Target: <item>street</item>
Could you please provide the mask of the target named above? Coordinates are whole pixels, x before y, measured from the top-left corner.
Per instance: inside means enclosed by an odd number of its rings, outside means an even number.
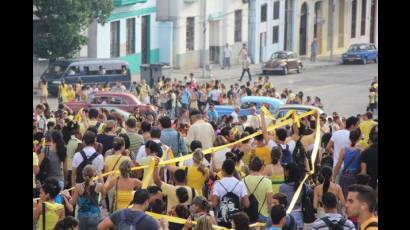
[[[316,95],[321,99],[326,113],[330,114],[336,110],[342,116],[346,116],[355,115],[359,113],[364,113],[368,102],[369,87],[374,77],[378,75],[378,64],[371,63],[366,65],[337,65],[321,67],[322,68],[307,69],[300,74],[292,73],[286,76],[280,75],[276,75],[270,76],[270,80],[278,93],[287,88],[296,93],[303,90],[304,97],[311,96],[312,101]],[[228,87],[238,81],[240,76],[234,77],[228,72],[236,70],[226,70],[223,72],[231,77],[225,78],[222,77],[222,82]],[[57,98],[49,98],[48,100],[52,110],[57,108]],[[33,93],[33,106],[39,103],[39,96]],[[246,74],[241,84],[244,84],[248,78]],[[251,80],[257,80],[258,76],[254,75]],[[213,75],[217,79],[221,79],[221,76]],[[185,73],[188,75],[189,71]]]

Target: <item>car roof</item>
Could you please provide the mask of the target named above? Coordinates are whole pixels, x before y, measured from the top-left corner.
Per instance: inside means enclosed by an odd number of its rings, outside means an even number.
[[[107,59],[87,58],[79,58],[75,59],[61,59],[56,61],[56,63],[62,63],[67,65],[74,64],[90,65],[103,64],[117,64],[128,65],[128,62],[125,61],[121,59],[113,59],[105,58]]]
[[[270,97],[258,96],[245,96],[241,98],[241,102],[244,103],[250,102],[265,103],[274,104],[272,105],[278,106],[283,105],[283,101],[280,100],[275,98]]]
[[[287,110],[294,109],[298,110],[296,109],[303,110],[310,110],[314,109],[319,111],[320,114],[325,112],[323,110],[317,107],[309,105],[297,104],[286,104],[282,106],[278,109],[281,110]]]
[[[123,92],[118,92],[104,91],[100,92],[102,91],[98,92],[97,93],[96,91],[95,96],[116,96],[131,97],[136,99],[136,101],[141,103],[134,95],[129,93]]]

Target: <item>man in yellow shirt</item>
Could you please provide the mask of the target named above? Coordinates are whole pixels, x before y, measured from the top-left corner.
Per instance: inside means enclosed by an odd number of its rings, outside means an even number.
[[[193,197],[195,197],[195,193],[193,188],[186,186],[186,174],[184,170],[180,169],[176,170],[174,174],[175,184],[175,186],[161,181],[158,167],[155,167],[154,172],[154,181],[156,185],[160,187],[164,195],[167,196],[167,212],[171,211],[174,207],[180,203],[180,199],[178,199],[177,193],[177,189],[181,187],[184,187],[188,192],[188,203],[191,204],[192,202]],[[156,166],[158,166],[158,159],[156,162]]]
[[[358,217],[358,221],[360,226],[359,229],[365,230],[378,230],[378,217],[374,215],[375,207],[376,209],[377,200],[375,191],[369,186],[365,185],[360,185],[356,184],[352,185],[348,188],[348,194],[346,204],[345,203],[346,208],[346,212],[349,217]]]
[[[97,120],[99,113],[99,111],[95,109],[90,109],[88,112],[88,118],[86,122],[84,117],[82,117],[82,121],[80,124],[80,131],[82,136],[83,136],[85,132],[89,127],[93,126],[97,128],[97,132],[101,127],[102,129],[102,124],[100,124]]]
[[[371,112],[368,112],[362,116],[364,121],[359,124],[360,131],[361,131],[363,138],[360,143],[364,148],[368,147],[368,143],[369,137],[370,132],[373,127],[378,124],[378,123],[373,120],[373,116]]]

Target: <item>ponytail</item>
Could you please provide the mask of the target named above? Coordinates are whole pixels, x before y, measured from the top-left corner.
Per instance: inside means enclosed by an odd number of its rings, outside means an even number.
[[[82,172],[82,174],[84,181],[84,194],[87,198],[91,198],[92,191],[91,191],[90,187],[91,181],[92,181],[95,174],[96,174],[96,170],[94,166],[92,165],[89,165],[85,166]]]
[[[203,162],[203,158],[204,158],[202,150],[199,148],[198,148],[194,150],[193,155],[193,161],[200,165],[197,168],[197,170],[201,172],[204,176],[206,173],[206,168]]]
[[[327,191],[328,192],[330,185],[330,181],[332,174],[332,169],[330,167],[326,166],[321,169],[321,175],[322,175],[324,179],[323,186],[323,193],[324,195]]]

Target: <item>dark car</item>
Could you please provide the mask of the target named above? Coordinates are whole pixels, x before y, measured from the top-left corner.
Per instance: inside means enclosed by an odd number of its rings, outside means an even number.
[[[378,61],[378,51],[375,45],[373,44],[367,43],[364,43],[360,44],[354,44],[350,46],[347,52],[342,55],[342,63],[344,64],[356,62],[359,62],[363,64],[367,64],[369,60],[370,61],[374,61],[376,64]]]
[[[283,75],[287,75],[289,71],[295,71],[299,73],[303,70],[303,65],[301,61],[294,52],[290,51],[279,51],[274,53],[273,52],[271,59],[268,61],[262,64],[262,73],[265,74],[278,71],[282,73]]]
[[[45,78],[48,83],[48,89],[51,95],[57,96],[60,83],[63,79],[66,84],[74,84],[79,80],[81,80],[83,85],[101,85],[107,83],[112,85],[119,81],[120,82],[127,87],[129,87],[131,80],[131,75],[128,63],[126,61],[119,59],[97,59],[81,58],[79,59],[64,59],[58,60],[51,64],[43,74],[42,77]]]

